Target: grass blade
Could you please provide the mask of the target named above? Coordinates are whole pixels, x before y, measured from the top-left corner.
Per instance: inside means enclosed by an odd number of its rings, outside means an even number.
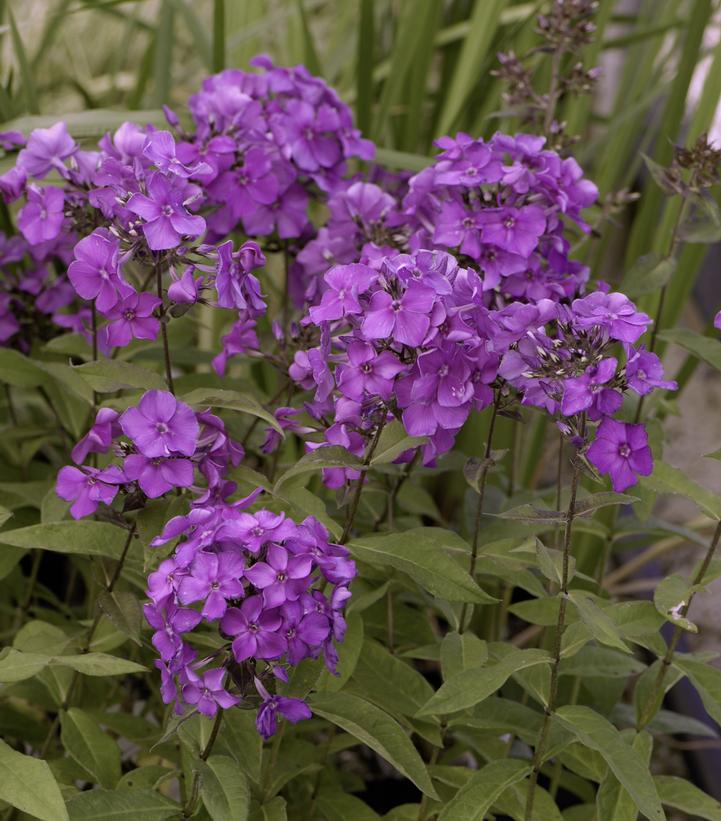
[[[225,9],[225,0],[214,0],[213,13],[213,30],[212,53],[212,70],[217,73],[226,67],[226,32]]]
[[[7,12],[13,48],[18,64],[19,72],[27,111],[32,114],[39,114],[39,107],[37,93],[33,74],[23,42],[16,25],[15,19],[9,6]]]
[[[303,0],[297,0],[297,5],[303,43],[304,63],[311,73],[318,75],[322,75],[322,69],[308,21],[304,5]]]
[[[355,107],[357,124],[358,128],[364,133],[368,133],[371,126],[373,86],[374,44],[375,40],[374,21],[374,0],[360,0],[360,18],[358,30],[356,65],[356,103]]]
[[[172,73],[172,59],[175,9],[171,0],[163,0],[160,11],[160,17],[156,33],[155,43],[153,72],[154,80],[154,105],[158,107],[169,102]]]

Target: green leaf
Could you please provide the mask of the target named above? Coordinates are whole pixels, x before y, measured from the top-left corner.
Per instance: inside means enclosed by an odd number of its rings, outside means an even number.
[[[702,217],[697,215],[687,219],[679,226],[678,233],[679,238],[682,242],[704,244],[717,243],[721,238],[721,222],[715,217],[706,212]]]
[[[445,134],[451,131],[470,94],[477,86],[484,60],[488,58],[488,51],[498,24],[500,15],[506,3],[501,0],[476,0],[469,21],[469,30],[461,48],[449,88],[445,90],[443,105],[439,118],[436,134]]]
[[[130,389],[149,390],[153,389],[166,390],[165,379],[158,373],[124,361],[105,359],[86,363],[75,367],[74,371],[80,374],[93,390],[99,393],[111,393],[119,390]]]
[[[201,763],[200,771],[202,780],[201,793],[204,805],[213,821],[247,821],[250,805],[250,793],[246,778],[235,761],[229,757],[220,755],[211,755],[206,762]]]
[[[71,708],[61,714],[61,741],[67,753],[103,787],[107,789],[114,789],[121,776],[120,750],[117,744],[102,730],[97,722],[79,708]]]
[[[17,547],[41,549],[68,554],[96,555],[119,558],[127,539],[128,533],[125,529],[106,523],[87,520],[65,521],[34,525],[2,533],[2,542]]]
[[[0,800],[42,821],[68,821],[68,814],[59,787],[48,765],[45,761],[17,752],[0,739]]]
[[[563,511],[540,508],[530,504],[525,504],[497,514],[502,518],[530,523],[546,524],[561,523],[565,522],[567,514]],[[576,501],[575,512],[576,517],[586,516],[600,509],[611,506],[628,505],[639,501],[638,497],[620,493],[610,492],[600,492],[583,497]]]
[[[690,817],[696,817],[713,821],[721,821],[721,803],[705,793],[689,781],[680,777],[665,775],[654,776],[654,781],[658,790],[662,803],[675,809],[679,810]]]
[[[676,653],[673,660],[673,665],[687,675],[700,697],[706,710],[716,723],[721,725],[721,670],[711,666],[689,655]]]
[[[611,618],[596,602],[593,595],[587,591],[579,590],[571,590],[569,594],[569,599],[575,606],[581,619],[596,640],[605,645],[630,653],[630,649],[622,639],[618,627]]]
[[[121,125],[128,120],[128,112],[105,109],[90,109],[80,112],[64,112],[62,118],[68,128],[69,133],[77,140],[88,140],[100,138],[108,132],[114,131]],[[48,128],[57,123],[58,119],[57,115],[34,115],[17,118],[2,125],[4,129],[21,131],[26,137],[34,130],[38,128]],[[151,123],[159,127],[167,127],[167,122],[161,109],[151,110],[133,110],[131,120],[141,126]]]
[[[259,418],[266,422],[283,436],[285,434],[273,414],[264,409],[257,400],[250,396],[236,391],[213,388],[198,388],[180,398],[192,406],[207,406],[239,411]]]
[[[433,694],[433,689],[426,679],[416,670],[408,664],[393,655],[379,643],[371,639],[366,639],[363,643],[362,650],[353,673],[351,683],[359,690],[359,694],[394,714],[413,716]]]
[[[539,539],[536,539],[536,555],[539,568],[545,577],[554,584],[561,585],[563,581],[563,552],[559,550],[547,548]],[[568,577],[567,582],[570,582],[575,573],[575,560],[573,556],[569,556],[568,567]]]
[[[403,426],[399,421],[395,420],[384,427],[375,450],[371,465],[391,463],[404,452],[421,446],[427,441],[427,437],[414,437],[407,435]]]
[[[8,5],[6,9],[9,23],[13,48],[18,65],[26,107],[28,112],[36,115],[39,111],[38,99],[34,76],[24,45],[11,10]]]
[[[497,692],[514,673],[538,664],[548,664],[552,658],[546,651],[538,649],[521,650],[515,648],[498,661],[480,667],[462,671],[446,681],[417,714],[418,717],[433,715],[443,715],[472,707]]]
[[[214,750],[234,758],[246,774],[255,783],[259,784],[261,779],[262,750],[263,746],[255,725],[255,711],[237,709],[225,711],[221,729]]]
[[[11,386],[23,388],[37,387],[49,381],[49,376],[29,358],[11,348],[1,347],[0,352],[0,381]]]
[[[124,789],[114,790],[96,789],[79,793],[68,800],[67,805],[70,821],[134,821],[162,821],[179,815],[181,810],[179,805],[155,791],[148,789]]]
[[[322,788],[319,792],[317,798],[318,808],[327,821],[380,821],[380,817],[362,800],[336,787]]]
[[[433,595],[448,601],[490,604],[499,601],[481,589],[465,570],[444,551],[444,547],[456,547],[459,537],[454,533],[436,528],[415,528],[399,534],[376,536],[371,536],[351,542],[348,546],[355,558],[376,565],[391,567],[405,573]]]
[[[682,495],[692,501],[705,513],[710,517],[717,520],[721,520],[721,498],[688,477],[680,470],[662,461],[656,460],[652,476],[641,478],[640,482],[656,492]],[[721,367],[721,342],[719,346],[719,364]]]
[[[424,793],[434,800],[438,798],[424,764],[419,754],[403,729],[392,717],[376,706],[357,696],[344,692],[339,692],[328,696],[318,695],[311,698],[310,703],[313,712],[330,721],[372,749],[409,779]]]
[[[384,166],[392,169],[409,170],[416,172],[420,171],[434,163],[432,159],[425,155],[418,155],[386,148],[378,147],[376,150],[376,161]]]
[[[114,591],[110,593],[103,591],[98,597],[97,603],[99,608],[114,626],[137,644],[141,644],[140,635],[143,623],[143,611],[139,600],[133,593],[126,591]]]
[[[318,448],[305,454],[283,474],[279,477],[275,485],[274,492],[276,491],[291,478],[311,472],[319,471],[324,468],[342,467],[357,470],[362,470],[366,469],[361,460],[341,446],[334,445]]]
[[[583,678],[627,678],[632,675],[640,674],[646,669],[645,665],[625,652],[622,653],[607,647],[591,645],[587,645],[570,657],[561,659],[559,671],[561,675],[579,676]]]
[[[213,72],[221,72],[226,66],[226,25],[225,0],[214,0],[213,5],[213,28],[212,51],[212,68]]]
[[[608,818],[614,821],[637,821],[638,811],[632,798],[628,792],[620,783],[612,771],[608,770],[601,783],[596,795],[596,803],[597,817],[601,819]],[[647,768],[649,765],[653,742],[651,735],[645,731],[634,735],[632,731],[628,731],[620,736],[628,743],[633,734],[632,747],[638,753]]]
[[[250,821],[287,821],[286,800],[281,796],[277,796],[270,801],[260,805],[254,803],[251,813]]]
[[[438,821],[483,821],[498,797],[509,787],[525,778],[529,771],[528,763],[513,759],[501,759],[490,762],[472,776],[440,813]]]
[[[478,638],[475,634],[468,632],[461,634],[457,632],[449,632],[444,637],[441,643],[440,652],[441,665],[444,681],[463,671],[480,667],[487,662],[488,654],[487,642]]]
[[[122,675],[147,672],[147,668],[140,664],[126,659],[100,652],[82,654],[57,656],[51,658],[50,665],[69,667],[84,675],[95,677]]]
[[[602,716],[589,707],[569,705],[558,709],[555,718],[577,738],[582,745],[600,753],[615,776],[631,796],[638,809],[651,821],[664,821],[665,817],[658,794],[652,778],[642,758],[636,750],[625,742],[616,728]]]
[[[699,628],[679,612],[688,605],[692,592],[687,581],[678,575],[671,575],[662,580],[654,592],[654,604],[657,610],[664,618],[690,632],[697,633]]]
[[[632,298],[655,292],[665,286],[672,277],[676,267],[676,258],[661,257],[658,253],[653,252],[639,258],[626,275],[622,284],[623,292]]]
[[[660,332],[658,337],[663,340],[672,343],[705,362],[717,370],[721,371],[721,342],[713,337],[707,337],[685,328],[672,328]]]
[[[334,692],[341,689],[350,678],[355,670],[363,646],[364,636],[364,624],[359,612],[349,612],[347,614],[347,629],[343,642],[337,647],[339,658],[337,669],[338,675],[332,675],[324,666],[315,684],[315,689],[319,691],[330,691]]]
[[[48,665],[50,657],[42,654],[20,652],[13,648],[4,648],[0,653],[0,683],[6,684],[24,680],[33,677]]]

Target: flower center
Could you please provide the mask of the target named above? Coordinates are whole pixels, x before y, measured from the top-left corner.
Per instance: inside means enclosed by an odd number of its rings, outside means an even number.
[[[258,537],[262,537],[264,533],[264,529],[259,526],[255,526],[251,532],[253,536]]]
[[[399,312],[401,309],[401,305],[399,301],[398,300],[394,300],[391,307],[394,312]]]
[[[287,574],[284,572],[279,572],[276,576],[276,582],[280,583],[284,583],[287,579]]]
[[[447,364],[443,364],[438,370],[438,376],[442,378],[448,375],[449,372],[449,368]]]
[[[311,141],[312,141],[314,137],[314,133],[311,127],[306,127],[303,132],[303,135],[306,140]]]
[[[167,217],[169,217],[173,215],[173,209],[171,205],[166,205],[162,207],[162,214],[166,216]]]
[[[622,443],[618,449],[618,454],[623,458],[628,458],[631,453],[631,449],[627,443]]]
[[[250,623],[248,626],[248,630],[253,633],[258,632],[259,628],[257,623]]]
[[[211,584],[211,590],[216,591],[220,589],[220,583],[217,581],[216,581]]]
[[[474,222],[472,218],[470,217],[465,217],[462,222],[463,227],[468,228],[474,227],[473,226]]]
[[[503,224],[505,228],[509,229],[514,227],[515,225],[515,218],[511,216],[508,216],[503,220]]]
[[[168,433],[169,429],[167,425],[163,422],[157,422],[155,426],[157,432],[162,435]]]
[[[372,371],[372,367],[370,363],[366,361],[361,367],[362,372],[367,374],[371,372]]]
[[[123,314],[123,316],[126,320],[131,321],[135,319],[136,317],[136,312],[132,309],[127,309]]]

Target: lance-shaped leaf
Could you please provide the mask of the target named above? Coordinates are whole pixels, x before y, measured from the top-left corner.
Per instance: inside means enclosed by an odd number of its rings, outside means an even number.
[[[16,547],[42,549],[61,553],[106,556],[112,558],[119,558],[126,542],[129,533],[125,529],[103,522],[84,520],[80,521],[64,521],[41,524],[2,532],[2,542]]]
[[[498,661],[476,668],[468,669],[458,673],[447,680],[417,714],[418,717],[433,715],[444,715],[472,707],[497,692],[514,673],[535,665],[550,663],[551,657],[546,651],[538,649],[519,650],[514,649]]]
[[[682,495],[696,504],[703,513],[716,520],[721,520],[721,498],[686,476],[681,470],[661,461],[655,461],[654,470],[651,476],[641,478],[642,484],[657,492]],[[721,343],[716,343],[719,347],[719,368],[721,371]]]
[[[206,762],[202,762],[200,770],[201,780],[201,795],[206,809],[212,821],[247,821],[250,805],[250,793],[246,779],[238,765],[232,758],[221,755],[211,755]]]
[[[316,449],[307,453],[277,479],[275,491],[289,480],[295,477],[306,473],[319,471],[324,468],[347,468],[355,470],[362,470],[366,469],[361,460],[341,446],[335,445]]]
[[[593,595],[587,591],[579,590],[571,590],[568,597],[575,607],[581,619],[597,641],[608,646],[630,653],[631,651],[621,637],[620,630],[609,615],[597,604]]]
[[[45,761],[19,753],[0,739],[0,800],[42,821],[68,821],[68,814],[58,785],[48,765]]]
[[[252,396],[235,391],[212,388],[198,388],[182,396],[183,401],[191,405],[202,407],[207,406],[239,411],[259,418],[265,421],[282,435],[285,434],[273,414],[268,411]]]
[[[409,779],[424,793],[434,800],[438,798],[422,759],[403,728],[390,715],[361,697],[344,692],[339,692],[328,696],[320,695],[315,696],[309,701],[313,712],[336,725],[372,749]]]
[[[475,773],[443,809],[439,817],[439,821],[483,821],[496,800],[506,789],[525,778],[530,768],[528,763],[514,759],[500,759],[491,762]]]
[[[602,716],[589,707],[569,705],[559,708],[556,714],[556,719],[577,738],[582,745],[601,754],[606,763],[621,784],[628,792],[641,813],[651,821],[664,821],[665,817],[656,787],[642,756],[631,746],[625,742],[616,728]]]
[[[662,580],[654,592],[654,604],[657,610],[664,618],[690,632],[697,633],[699,628],[682,614],[682,610],[687,607],[693,590],[685,579],[678,575],[671,575]]]
[[[455,534],[436,528],[418,528],[397,534],[368,537],[350,542],[349,547],[354,557],[373,565],[391,567],[405,573],[434,596],[453,602],[473,602],[481,604],[490,604],[498,601],[480,588],[463,567],[444,551],[444,547],[456,547],[459,537]],[[464,544],[464,553],[469,548]]]
[[[180,816],[182,810],[179,805],[152,789],[122,789],[114,790],[97,789],[82,792],[68,800],[67,808],[71,821],[135,821],[162,821]]]
[[[61,714],[61,741],[68,754],[103,787],[111,790],[116,786],[121,774],[120,750],[117,744],[104,732],[93,718],[79,708],[72,708]]]
[[[427,441],[427,437],[412,437],[407,434],[402,424],[395,420],[384,427],[374,452],[371,465],[391,463],[403,453],[422,445]]]
[[[706,710],[716,723],[721,725],[721,670],[720,670],[692,657],[691,655],[676,653],[672,665],[687,675],[700,697]]]
[[[117,360],[104,359],[100,361],[93,361],[78,366],[74,369],[97,393],[108,393],[125,389],[135,389],[148,390],[155,389],[166,390],[165,379],[157,372],[130,363]]]
[[[654,776],[654,780],[663,804],[681,811],[685,816],[702,818],[708,821],[721,821],[721,803],[705,793],[689,781],[680,777],[665,775]]]

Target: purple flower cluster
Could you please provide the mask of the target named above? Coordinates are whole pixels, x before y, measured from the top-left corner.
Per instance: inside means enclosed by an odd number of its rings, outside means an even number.
[[[227,436],[223,421],[208,410],[197,412],[168,392],[153,390],[145,393],[137,405],[129,408],[121,414],[111,408],[101,408],[91,429],[73,449],[72,457],[77,466],[63,466],[58,475],[56,490],[60,497],[73,503],[69,511],[75,519],[93,514],[101,503],[110,506],[119,491],[134,498],[138,492],[151,499],[160,497],[177,488],[187,488],[204,498],[216,491],[221,485],[229,467],[239,464],[244,455],[243,448]],[[111,451],[120,461],[98,468],[82,464],[90,454],[106,454]],[[196,468],[204,481],[202,486],[196,483]]]
[[[247,512],[259,492],[232,504],[223,496],[233,489],[232,484],[215,497],[195,504],[187,515],[171,519],[152,544],[156,547],[181,537],[173,552],[149,578],[146,617],[155,631],[152,640],[161,657],[156,663],[161,672],[163,701],[174,703],[179,714],[189,704],[208,716],[238,703],[249,695],[246,684],[252,677],[261,700],[257,718],[257,729],[265,739],[276,731],[278,712],[292,722],[311,716],[305,702],[269,694],[262,681],[269,676],[287,682],[289,669],[307,658],[323,657],[330,671],[334,673],[338,657],[333,641],[342,641],[346,627],[342,609],[350,595],[348,586],[357,571],[345,547],[330,543],[328,531],[312,516],[300,523],[265,509]],[[202,625],[213,625],[229,650],[222,666],[213,666],[224,651],[199,659],[186,635]]]
[[[403,213],[411,224],[410,248],[439,248],[453,251],[463,261],[476,267],[482,275],[484,291],[496,291],[506,299],[536,301],[544,298],[561,299],[575,296],[589,277],[588,269],[569,258],[570,242],[566,234],[566,222],[571,221],[584,230],[589,230],[581,215],[582,210],[595,202],[599,193],[572,157],[562,158],[555,152],[544,148],[545,138],[524,134],[513,136],[497,133],[488,142],[460,133],[456,138],[444,137],[436,141],[441,150],[433,165],[411,178],[409,192],[403,201]]]
[[[276,236],[284,240],[299,237],[309,225],[307,211],[310,198],[335,189],[345,173],[345,160],[353,156],[368,160],[373,158],[374,146],[354,129],[350,110],[324,81],[311,75],[304,67],[279,68],[264,56],[253,59],[252,65],[263,70],[260,74],[230,69],[206,79],[200,91],[190,98],[189,104],[197,131],[179,146],[180,156],[187,162],[202,162],[210,167],[201,178],[206,189],[209,204],[216,207],[207,222],[213,235],[222,237],[241,224],[248,236]]]

